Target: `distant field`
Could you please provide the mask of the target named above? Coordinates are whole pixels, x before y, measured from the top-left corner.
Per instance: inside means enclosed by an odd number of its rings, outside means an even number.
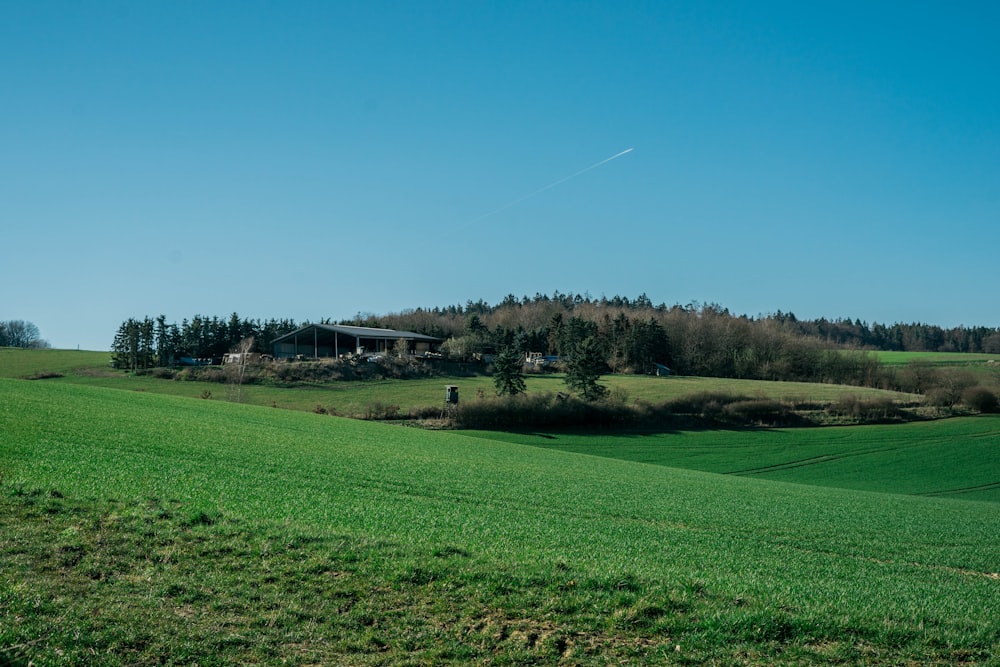
[[[905,352],[876,352],[875,354],[881,362],[891,369],[903,371],[914,364],[928,365],[936,372],[950,372],[971,377],[974,381],[995,391],[1000,391],[1000,355],[988,354]]]
[[[451,432],[433,432],[289,411],[42,381],[0,380],[0,654],[23,655],[37,665],[268,664],[743,664],[994,664],[1000,653],[1000,629],[993,622],[998,582],[1000,514],[995,503],[853,491],[678,469],[513,444]],[[969,438],[992,439],[997,420],[968,420]],[[757,465],[784,460],[776,450]],[[944,470],[942,488],[956,485]]]
[[[917,361],[939,365],[960,366],[985,364],[992,361],[1000,365],[1000,354],[982,354],[939,352],[910,352],[888,351],[878,351],[873,353],[879,361],[887,365],[902,365]]]
[[[111,360],[111,353],[101,352],[66,350],[34,350],[0,347],[0,377],[15,378],[23,378],[42,373],[70,373],[78,369],[95,368],[107,369]]]
[[[398,405],[404,412],[412,408],[443,405],[446,385],[458,385],[461,401],[475,400],[477,395],[494,396],[495,390],[491,377],[485,376],[468,377],[443,377],[427,379],[336,382],[313,386],[301,386],[289,389],[264,385],[247,385],[242,388],[243,403],[309,411],[319,407],[341,415],[359,414],[375,402]],[[861,396],[883,395],[902,402],[920,400],[914,395],[862,388],[810,383],[774,382],[712,378],[657,378],[649,376],[607,375],[599,381],[610,389],[620,389],[630,402],[638,399],[655,402],[700,392],[720,392],[793,401],[826,403],[846,394]],[[207,391],[217,400],[226,400],[228,390],[226,384],[153,379],[148,376],[128,376],[119,372],[101,375],[61,378],[60,382],[196,397]],[[527,391],[555,393],[567,390],[562,374],[525,377]]]
[[[404,413],[414,408],[443,405],[445,385],[458,385],[461,401],[473,400],[479,395],[494,395],[493,380],[487,376],[467,377],[442,377],[429,379],[340,382],[285,388],[267,385],[246,385],[241,388],[240,401],[248,404],[307,411],[322,409],[330,413],[350,416],[361,415],[374,404],[397,405]],[[61,373],[64,377],[43,380],[47,382],[67,383],[196,398],[208,396],[213,400],[229,400],[233,392],[225,383],[164,380],[147,375],[132,375],[109,368],[111,353],[41,350],[0,349],[0,377],[22,378],[45,373]],[[911,402],[920,398],[909,394],[827,384],[759,381],[716,378],[676,377],[664,378],[636,375],[609,375],[601,378],[601,383],[616,391],[628,401],[642,400],[656,402],[700,392],[721,392],[797,402],[829,403],[846,394],[864,397],[880,395],[902,402]],[[566,390],[562,374],[526,375],[527,391],[556,393]]]
[[[971,417],[893,425],[787,429],[686,431],[664,434],[606,434],[540,433],[520,434],[477,432],[477,436],[551,449],[673,467],[799,483],[873,491],[951,497],[1000,503],[1000,415]]]

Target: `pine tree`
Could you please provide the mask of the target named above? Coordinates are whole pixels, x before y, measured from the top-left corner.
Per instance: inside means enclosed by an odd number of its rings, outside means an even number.
[[[128,369],[131,365],[128,334],[129,322],[123,322],[116,333],[112,346],[113,359],[112,363],[115,368],[124,369]]]
[[[142,322],[137,322],[138,331],[137,367],[144,369],[154,366],[155,346],[155,333],[153,320],[146,316]]]
[[[498,396],[508,395],[513,396],[527,391],[523,377],[523,363],[521,354],[514,349],[506,346],[495,357],[493,363],[493,380]]]
[[[595,336],[588,336],[577,343],[566,361],[567,368],[565,382],[571,390],[581,395],[589,402],[605,396],[607,388],[597,382],[606,367],[604,356],[598,340]]]
[[[155,340],[155,363],[157,366],[164,367],[171,364],[171,354],[169,350],[168,328],[165,315],[161,314],[155,320],[155,330],[154,334]]]

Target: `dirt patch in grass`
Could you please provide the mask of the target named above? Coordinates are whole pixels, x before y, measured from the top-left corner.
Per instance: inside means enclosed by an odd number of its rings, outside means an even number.
[[[63,373],[52,371],[38,371],[24,378],[30,380],[36,380],[60,378],[65,377]]]
[[[108,369],[87,367],[74,370],[74,374],[81,377],[104,378],[118,378],[122,377],[122,371],[116,371]]]

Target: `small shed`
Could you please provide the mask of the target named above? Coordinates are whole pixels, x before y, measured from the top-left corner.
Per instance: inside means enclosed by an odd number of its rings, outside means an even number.
[[[669,377],[672,373],[671,369],[664,365],[658,363],[654,363],[654,370],[653,374],[659,377]]]

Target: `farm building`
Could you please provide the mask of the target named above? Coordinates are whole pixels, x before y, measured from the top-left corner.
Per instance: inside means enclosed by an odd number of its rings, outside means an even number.
[[[339,325],[309,324],[276,339],[273,344],[273,354],[275,358],[292,358],[301,356],[311,358],[334,357],[346,354],[380,354],[394,349],[398,340],[406,340],[409,344],[409,352],[413,354],[423,354],[436,351],[442,340],[437,338],[412,332],[366,327]]]

